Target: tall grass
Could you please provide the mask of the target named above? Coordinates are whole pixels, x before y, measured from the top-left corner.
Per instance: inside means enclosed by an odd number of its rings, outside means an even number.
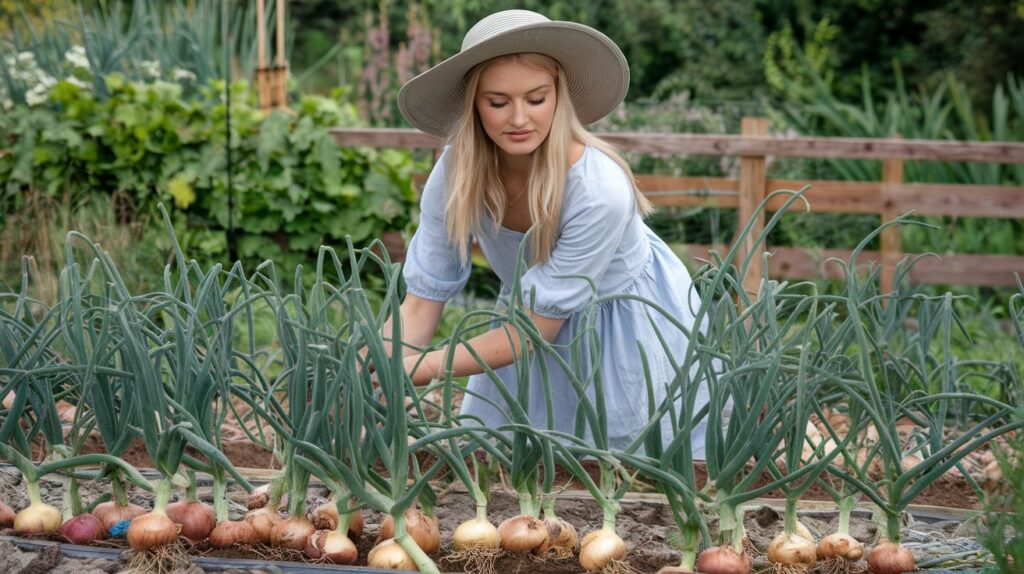
[[[57,301],[60,283],[60,272],[65,262],[65,238],[68,230],[76,230],[90,237],[110,253],[126,279],[132,292],[145,292],[161,283],[160,271],[164,263],[166,235],[155,229],[146,215],[131,208],[127,198],[121,195],[88,194],[74,200],[67,197],[53,198],[40,193],[25,195],[27,203],[24,207],[6,215],[0,226],[0,290],[13,292],[18,285],[6,284],[5,280],[20,281],[24,258],[30,272],[34,299],[50,302]]]

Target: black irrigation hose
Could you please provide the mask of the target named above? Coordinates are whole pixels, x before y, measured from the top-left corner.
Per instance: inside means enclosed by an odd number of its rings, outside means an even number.
[[[283,574],[320,574],[336,572],[345,572],[363,574],[394,574],[394,570],[385,570],[365,567],[311,564],[281,561],[190,556],[191,563],[207,571],[218,571],[244,569],[266,572],[279,572]],[[37,551],[58,546],[61,554],[72,558],[99,559],[120,562],[123,549],[90,546],[60,543],[48,540],[39,540],[8,536],[0,536],[0,541],[10,542],[21,550]]]

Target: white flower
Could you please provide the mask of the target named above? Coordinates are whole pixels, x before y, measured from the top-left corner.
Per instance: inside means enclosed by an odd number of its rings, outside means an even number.
[[[70,74],[65,80],[66,82],[76,86],[83,89],[91,89],[92,84]]]
[[[197,78],[196,74],[188,70],[179,67],[175,67],[172,72],[172,76],[175,81],[184,82],[194,82]]]
[[[33,52],[24,51],[17,54],[17,60],[19,64],[27,65],[35,63],[35,58]]]
[[[0,106],[5,110],[9,110],[14,107],[14,103],[10,98],[5,98],[0,101]]]
[[[153,60],[144,60],[139,63],[139,66],[143,74],[151,78],[159,78],[161,74],[160,62]]]
[[[36,106],[44,103],[47,101],[49,94],[49,89],[45,86],[41,84],[38,84],[25,94],[26,103],[30,106]]]
[[[84,69],[87,70],[91,68],[84,47],[79,45],[74,45],[64,55],[65,60],[74,68]]]

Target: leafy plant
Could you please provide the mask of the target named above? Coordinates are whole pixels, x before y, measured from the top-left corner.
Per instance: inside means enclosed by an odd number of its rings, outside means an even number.
[[[287,268],[310,260],[320,244],[343,244],[347,235],[360,247],[389,230],[404,231],[413,222],[415,197],[410,178],[418,166],[407,151],[338,147],[328,128],[360,125],[355,107],[330,98],[304,95],[291,113],[258,111],[247,83],[238,81],[231,86],[231,166],[227,164],[225,137],[227,122],[222,81],[199,89],[197,98],[184,99],[181,85],[160,80],[150,83],[132,81],[116,73],[104,80],[108,96],[102,99],[91,89],[66,80],[55,83],[48,103],[36,107],[18,106],[0,120],[0,181],[5,181],[0,199],[9,213],[28,206],[33,193],[76,199],[88,194],[114,194],[133,207],[131,218],[151,213],[158,200],[176,206],[175,225],[184,246],[204,260],[222,260],[228,253],[227,229],[233,225],[239,255],[244,259],[271,257]]]

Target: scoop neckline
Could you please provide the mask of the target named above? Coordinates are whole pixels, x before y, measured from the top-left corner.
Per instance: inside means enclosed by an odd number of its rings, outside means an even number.
[[[567,175],[571,173],[578,168],[582,164],[584,159],[590,152],[593,147],[589,144],[584,144],[584,149],[580,156],[569,168]],[[523,236],[528,232],[523,232],[508,228],[501,224],[496,222],[499,231],[507,234],[511,234],[519,236]]]

